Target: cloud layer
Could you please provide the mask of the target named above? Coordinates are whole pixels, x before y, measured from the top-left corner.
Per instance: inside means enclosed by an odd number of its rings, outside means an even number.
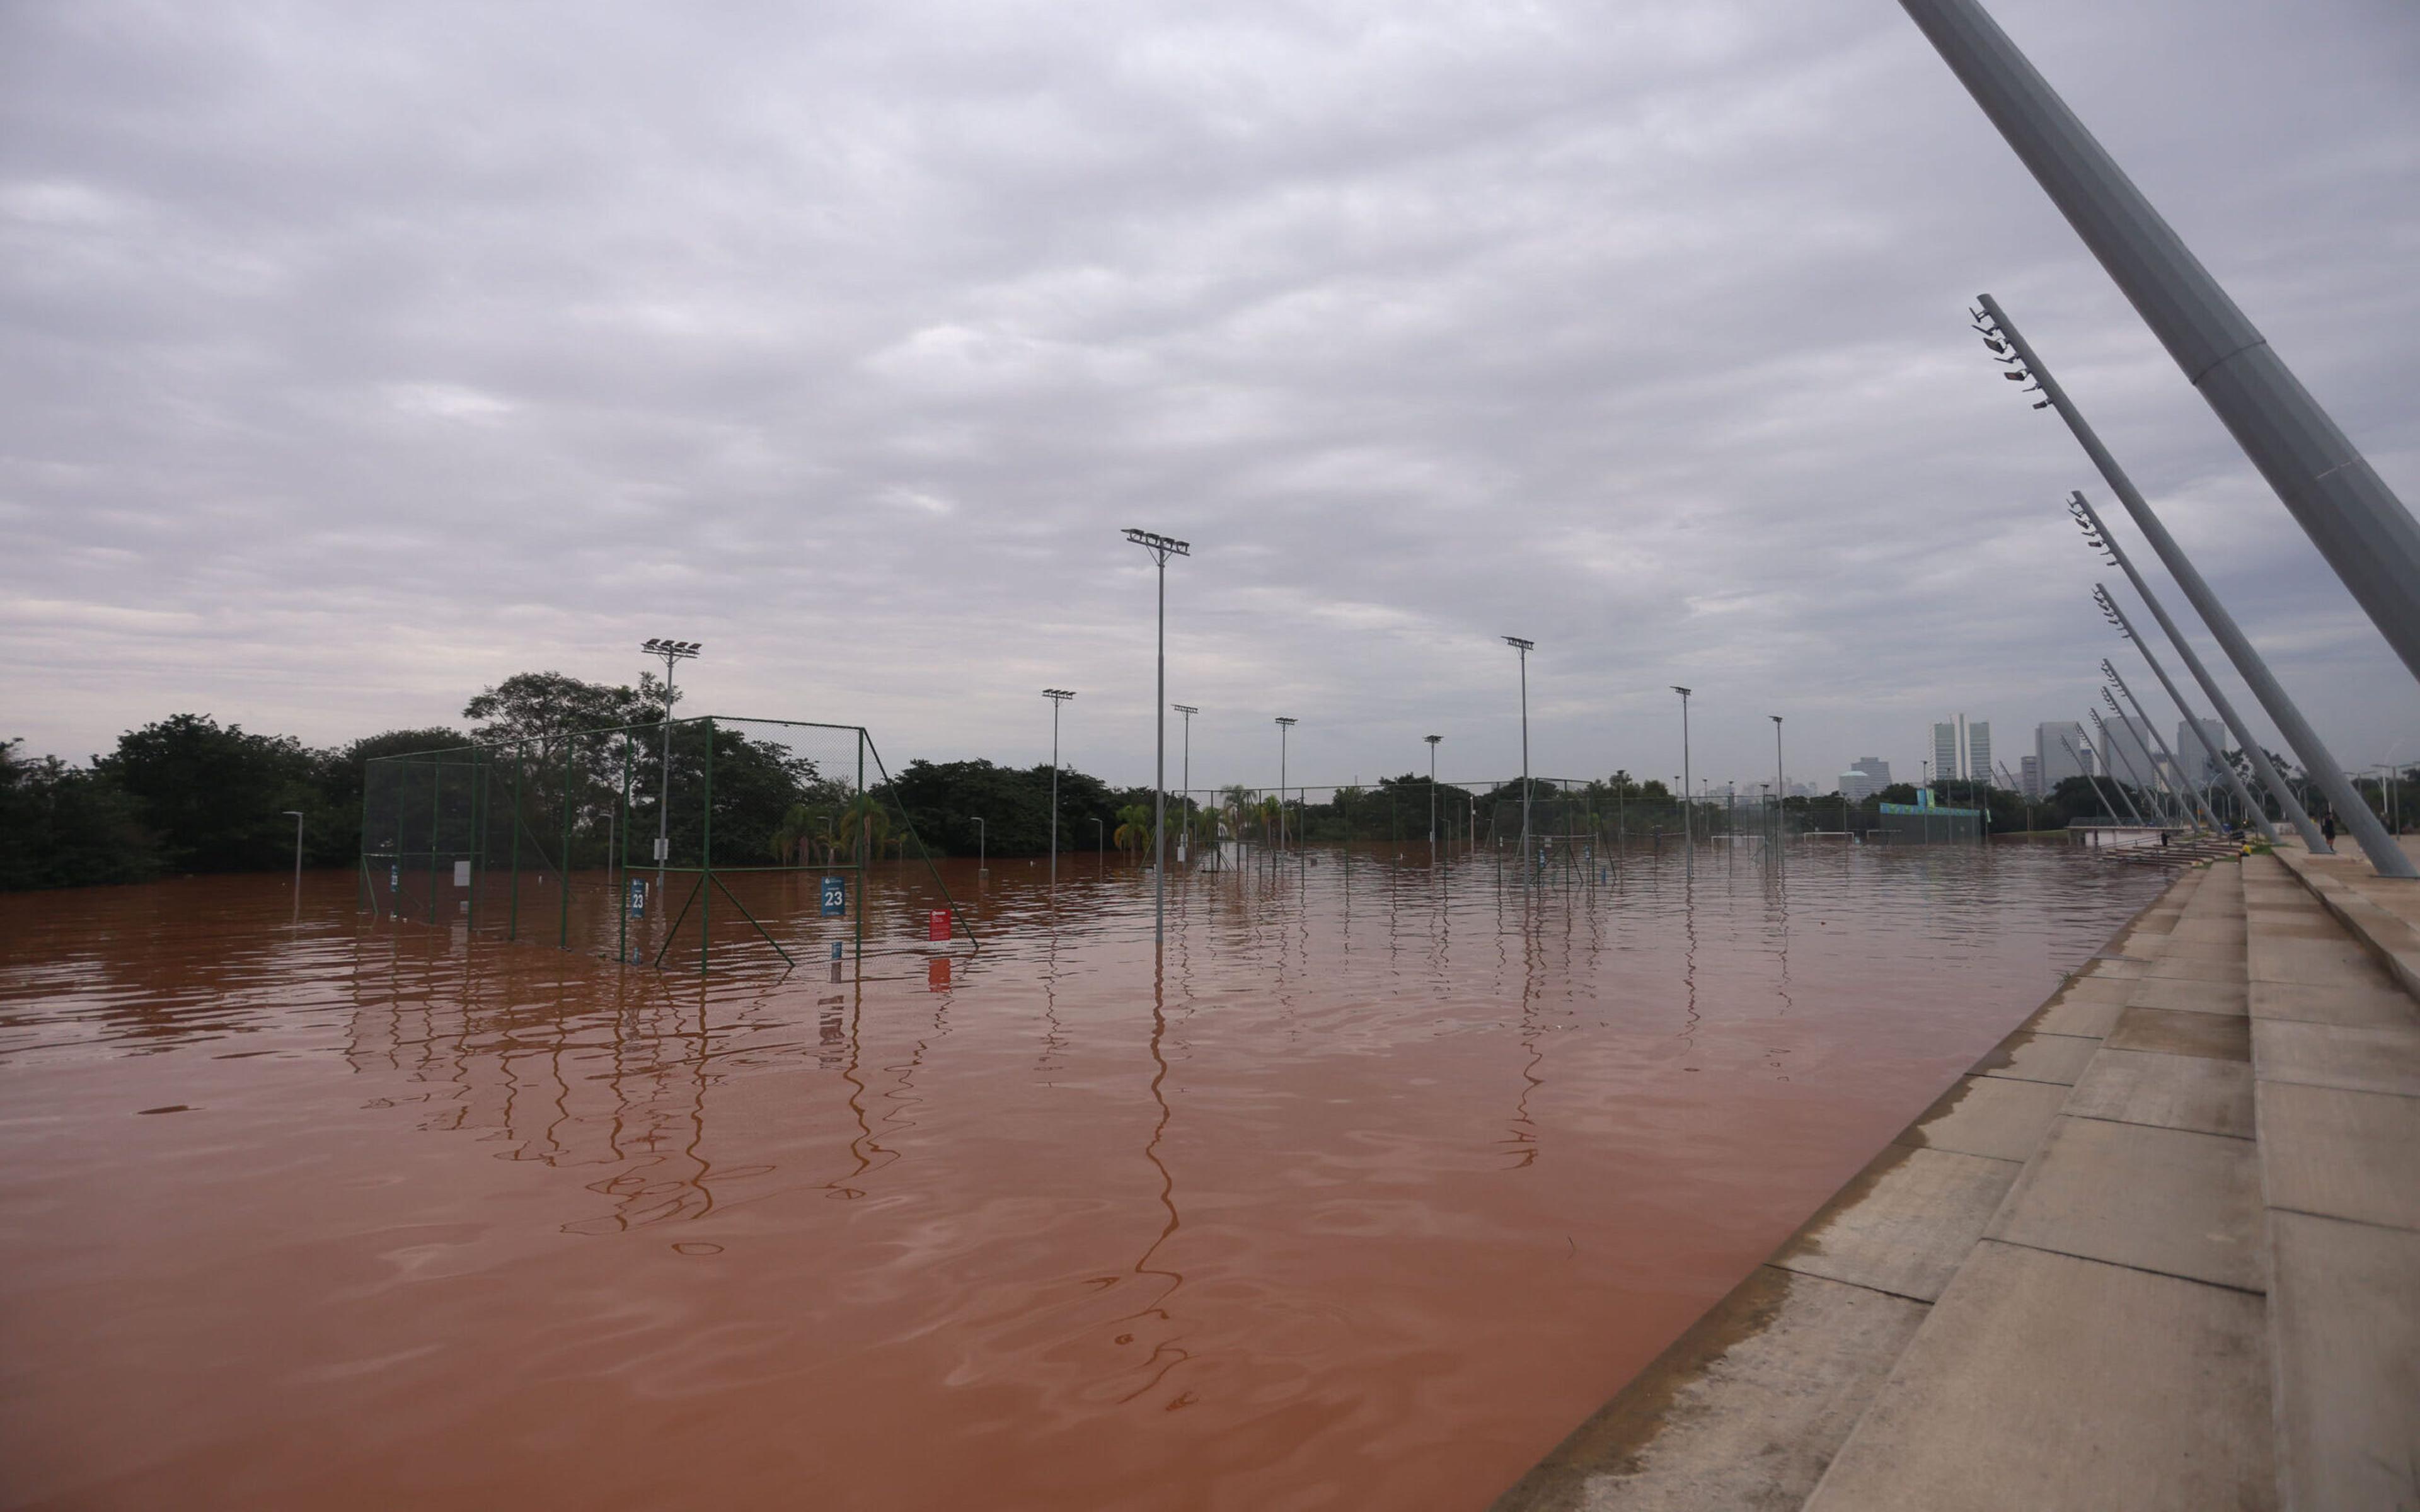
[[[1276,714],[1297,716],[1292,773],[1327,781],[1412,769],[1435,732],[1456,774],[1518,769],[1512,633],[1529,637],[1533,767],[1560,775],[1678,770],[1673,682],[1692,684],[1698,772],[1753,780],[1772,770],[1768,713],[1787,715],[1793,778],[1880,753],[1913,769],[1932,717],[1989,717],[2010,766],[2037,719],[2079,717],[2109,640],[2086,597],[2096,571],[2058,503],[2097,478],[2056,424],[2002,392],[1961,313],[1986,287],[2022,322],[2349,762],[2420,758],[2420,695],[2229,440],[1897,8],[1884,3],[1128,5],[317,7],[79,1],[0,15],[0,609],[11,640],[5,733],[73,754],[177,708],[323,739],[449,718],[478,687],[527,667],[627,681],[650,634],[705,640],[690,708],[866,722],[894,755],[1045,757],[1048,685],[1070,687],[1068,759],[1121,780],[1149,776],[1152,580],[1125,524],[1195,540],[1170,575],[1171,698],[1193,703],[1196,780],[1274,780]],[[2420,499],[2420,18],[2391,0],[2279,7],[1999,0],[2006,23],[2409,501]]]

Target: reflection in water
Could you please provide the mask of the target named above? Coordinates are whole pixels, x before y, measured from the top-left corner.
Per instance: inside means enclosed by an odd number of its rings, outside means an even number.
[[[1527,884],[1490,852],[1271,856],[1170,879],[1167,948],[1153,952],[1149,874],[1133,869],[951,868],[948,880],[986,942],[981,953],[924,942],[925,885],[906,868],[872,880],[863,980],[784,975],[762,949],[703,980],[352,914],[349,878],[313,877],[299,916],[283,886],[243,878],[2,899],[0,1124],[0,1322],[9,1328],[0,1444],[24,1498],[60,1500],[107,1472],[118,1504],[300,1504],[382,1499],[575,1506],[777,1502],[811,1477],[825,1506],[1472,1505],[1491,1496],[1732,1282],[2159,885],[2050,852],[1890,854],[1804,848],[1788,864],[1693,867],[1691,848],[1568,857]],[[813,888],[746,892],[749,910],[793,943],[816,926]],[[677,1481],[628,1468],[639,1442],[679,1467]]]

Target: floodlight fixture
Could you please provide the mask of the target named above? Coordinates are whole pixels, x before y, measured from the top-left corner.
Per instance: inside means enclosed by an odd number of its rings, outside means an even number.
[[[1534,641],[1517,637],[1506,636],[1502,638],[1508,645],[1525,653],[1529,650],[1534,649],[1535,645]]]
[[[1123,531],[1124,539],[1150,549],[1163,564],[1169,556],[1190,556],[1190,546],[1187,542],[1149,531],[1129,528]]]
[[[1171,710],[1187,716],[1196,715],[1201,712],[1199,707],[1181,704],[1171,704]]]

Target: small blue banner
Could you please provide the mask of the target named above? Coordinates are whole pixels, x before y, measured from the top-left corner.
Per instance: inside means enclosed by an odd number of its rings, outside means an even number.
[[[821,914],[826,917],[838,917],[845,914],[847,903],[847,885],[845,876],[828,875],[821,878]]]
[[[632,879],[629,884],[628,907],[629,916],[635,918],[643,916],[645,911],[646,883],[641,879]]]

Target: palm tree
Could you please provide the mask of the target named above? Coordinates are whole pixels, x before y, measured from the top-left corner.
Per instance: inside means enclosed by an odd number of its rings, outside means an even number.
[[[770,841],[769,847],[772,857],[778,863],[802,866],[811,864],[813,848],[826,824],[826,816],[802,804],[793,804],[785,811]]]
[[[886,808],[869,793],[859,792],[840,815],[839,829],[853,841],[861,863],[878,856],[890,831],[889,815]]]
[[[1119,845],[1122,851],[1138,854],[1151,844],[1153,835],[1152,810],[1147,806],[1137,804],[1122,808],[1115,812],[1118,824],[1111,837],[1113,842]]]

